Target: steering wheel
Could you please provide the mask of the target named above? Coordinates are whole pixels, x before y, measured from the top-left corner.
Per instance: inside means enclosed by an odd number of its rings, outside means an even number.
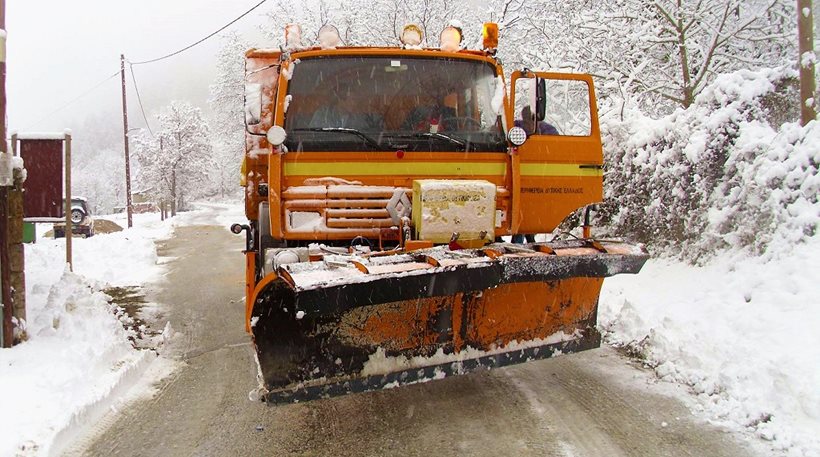
[[[441,119],[441,123],[444,125],[446,130],[469,130],[474,131],[481,130],[482,127],[480,122],[470,117],[449,117]],[[453,129],[450,125],[455,125],[458,129]]]

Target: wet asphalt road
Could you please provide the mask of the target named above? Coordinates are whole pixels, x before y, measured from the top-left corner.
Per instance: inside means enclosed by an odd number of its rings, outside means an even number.
[[[178,227],[175,237],[160,244],[159,255],[173,257],[164,283],[153,285],[149,298],[168,306],[167,316],[179,335],[165,355],[185,362],[175,373],[159,383],[158,393],[148,400],[139,401],[100,422],[88,436],[78,437],[70,454],[96,456],[376,456],[386,455],[419,456],[441,455],[490,456],[745,456],[755,454],[729,434],[697,421],[681,402],[659,393],[672,387],[653,385],[651,375],[608,348],[402,388],[271,408],[248,400],[248,393],[256,386],[256,369],[248,336],[244,333],[242,237],[233,235],[221,226]]]

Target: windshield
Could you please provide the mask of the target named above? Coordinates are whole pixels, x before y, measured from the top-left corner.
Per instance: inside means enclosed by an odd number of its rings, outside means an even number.
[[[292,151],[428,151],[507,151],[501,118],[503,87],[492,65],[481,61],[438,58],[388,57],[322,57],[302,60],[294,66],[286,103],[285,128],[288,134],[286,145]]]

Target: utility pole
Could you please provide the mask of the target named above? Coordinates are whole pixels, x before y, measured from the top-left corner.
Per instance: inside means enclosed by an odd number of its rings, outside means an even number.
[[[122,93],[123,121],[124,143],[125,165],[126,189],[126,206],[128,227],[132,228],[132,201],[131,190],[130,167],[129,141],[128,136],[127,104],[126,103],[126,81],[125,79],[124,54],[121,54],[121,71]]]
[[[164,195],[160,200],[160,204],[161,208],[160,207],[161,219],[164,221],[167,217],[166,207],[166,203]],[[161,130],[159,133],[159,144],[160,156],[163,156],[164,151],[163,150],[163,136]],[[157,185],[161,185],[159,182]]]
[[[11,270],[8,241],[9,237],[9,207],[8,192],[10,187],[0,184],[0,232],[0,283],[3,311],[2,329],[3,339],[0,343],[1,347],[11,347],[13,343],[13,326],[12,322],[13,310],[13,304],[11,290]],[[0,155],[7,155],[6,128],[6,42],[5,19],[5,0],[0,0]]]
[[[72,244],[73,234],[71,216],[72,207],[71,176],[71,133],[66,129],[64,140],[65,170],[65,222],[66,262],[69,266],[70,271],[73,271]]]
[[[816,118],[817,106],[817,101],[815,97],[815,62],[813,48],[814,33],[813,30],[813,23],[812,0],[797,0],[798,12],[799,60],[800,88],[801,112],[801,125],[804,126]]]

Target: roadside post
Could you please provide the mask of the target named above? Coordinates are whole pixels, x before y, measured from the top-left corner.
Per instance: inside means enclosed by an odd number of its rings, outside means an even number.
[[[13,334],[12,313],[13,301],[11,291],[12,287],[10,283],[10,259],[8,247],[8,235],[10,222],[9,213],[9,189],[14,183],[14,175],[11,156],[7,153],[6,130],[6,42],[5,19],[5,0],[0,0],[0,224],[0,305],[3,309],[2,318],[2,347],[11,347],[13,343]]]
[[[72,200],[71,189],[71,132],[67,129],[64,133],[65,176],[65,206],[64,210],[65,214],[66,263],[69,265],[69,270],[73,272],[72,251],[72,245],[73,231],[71,217]]]

